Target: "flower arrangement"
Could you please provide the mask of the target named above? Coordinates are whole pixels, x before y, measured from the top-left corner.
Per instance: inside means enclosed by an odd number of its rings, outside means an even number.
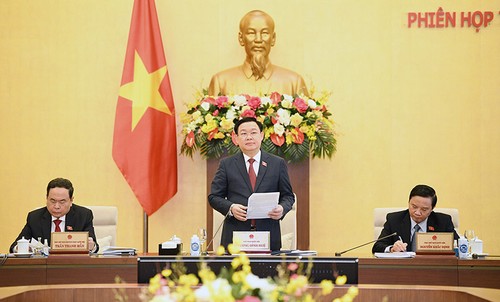
[[[182,131],[184,138],[181,148],[181,153],[190,156],[198,149],[204,158],[219,158],[224,154],[235,154],[239,149],[234,142],[233,131],[235,121],[244,117],[254,117],[263,124],[265,136],[261,147],[266,151],[284,158],[290,162],[298,162],[308,157],[331,158],[336,150],[336,140],[334,135],[332,115],[326,107],[329,93],[322,93],[321,97],[314,99],[302,95],[292,96],[275,92],[265,96],[253,96],[245,94],[226,96],[208,96],[206,90],[198,94],[198,99],[193,104],[189,104],[187,112],[181,116],[183,127]]]
[[[229,244],[228,251],[240,254],[233,259],[229,269],[223,268],[218,276],[205,265],[201,265],[197,276],[193,274],[186,274],[182,266],[178,267],[167,268],[151,278],[149,286],[141,297],[143,301],[157,302],[178,301],[202,301],[229,302],[233,301],[246,302],[275,301],[317,301],[324,298],[333,291],[334,285],[331,280],[323,280],[320,285],[320,289],[316,291],[308,291],[308,278],[311,268],[304,269],[301,264],[291,263],[286,268],[282,266],[278,267],[278,275],[274,278],[260,278],[252,274],[249,258],[245,254],[239,251],[237,246]],[[343,297],[334,299],[333,302],[352,301],[358,294],[358,287],[351,286]],[[345,275],[336,278],[336,285],[343,285],[346,281]],[[224,248],[219,248],[218,254],[224,253]]]

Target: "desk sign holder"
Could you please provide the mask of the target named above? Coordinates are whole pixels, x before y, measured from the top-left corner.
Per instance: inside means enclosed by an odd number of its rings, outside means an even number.
[[[270,246],[270,231],[233,231],[233,242],[235,242],[238,238],[241,243],[240,248],[241,251],[249,253],[271,253]]]
[[[453,248],[453,242],[454,240],[453,233],[448,233],[432,232],[422,233],[420,232],[416,234],[416,254],[425,254],[444,255],[448,255],[455,254]]]
[[[51,235],[51,247],[50,254],[89,254],[88,243],[88,239],[89,235],[88,232],[52,232]]]

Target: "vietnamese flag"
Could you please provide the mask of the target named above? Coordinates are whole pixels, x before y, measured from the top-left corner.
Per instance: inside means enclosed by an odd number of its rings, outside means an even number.
[[[177,158],[175,110],[157,15],[154,0],[135,0],[134,5],[122,78],[116,110],[113,144],[113,158],[147,215],[151,215],[176,194],[177,190]]]

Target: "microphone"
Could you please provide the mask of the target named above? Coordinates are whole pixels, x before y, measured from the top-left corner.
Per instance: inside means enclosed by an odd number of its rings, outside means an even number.
[[[377,239],[371,241],[355,247],[349,249],[341,252],[335,252],[335,256],[340,256],[345,253],[358,248],[362,247],[371,243],[373,243],[377,241],[385,239],[390,237],[393,236],[397,235],[397,232],[395,232],[391,234]]]
[[[481,255],[474,253],[473,252],[472,257],[473,259],[477,259],[483,257],[500,257],[500,255]]]
[[[220,224],[219,225],[216,231],[213,235],[211,239],[208,244],[207,244],[204,252],[202,251],[203,256],[208,254],[208,249],[209,247],[213,242],[218,233],[223,225],[225,221],[229,215],[231,211],[231,207],[229,210],[224,217],[224,218]]]

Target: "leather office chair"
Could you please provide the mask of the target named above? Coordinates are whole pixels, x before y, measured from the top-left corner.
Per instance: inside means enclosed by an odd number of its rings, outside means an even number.
[[[296,228],[297,230],[296,216],[297,218],[296,212],[297,204],[298,200],[295,194],[295,203],[292,209],[287,214],[281,222],[281,229],[282,249],[287,250],[296,249],[297,245],[297,235]],[[222,214],[217,211],[213,210],[213,230],[214,234],[222,223],[224,218]],[[222,226],[218,233],[214,238],[211,246],[215,251],[220,244],[221,235],[222,231]]]
[[[96,237],[101,249],[106,246],[116,246],[117,223],[118,213],[117,207],[113,206],[84,206],[92,210],[94,218],[93,221]]]
[[[388,213],[395,212],[403,210],[408,208],[392,207],[388,208],[374,208],[374,239],[378,238],[383,228],[383,226],[386,221],[386,216]],[[434,211],[450,215],[452,219],[455,229],[455,230],[459,235],[459,214],[458,209],[454,208],[435,208]]]

